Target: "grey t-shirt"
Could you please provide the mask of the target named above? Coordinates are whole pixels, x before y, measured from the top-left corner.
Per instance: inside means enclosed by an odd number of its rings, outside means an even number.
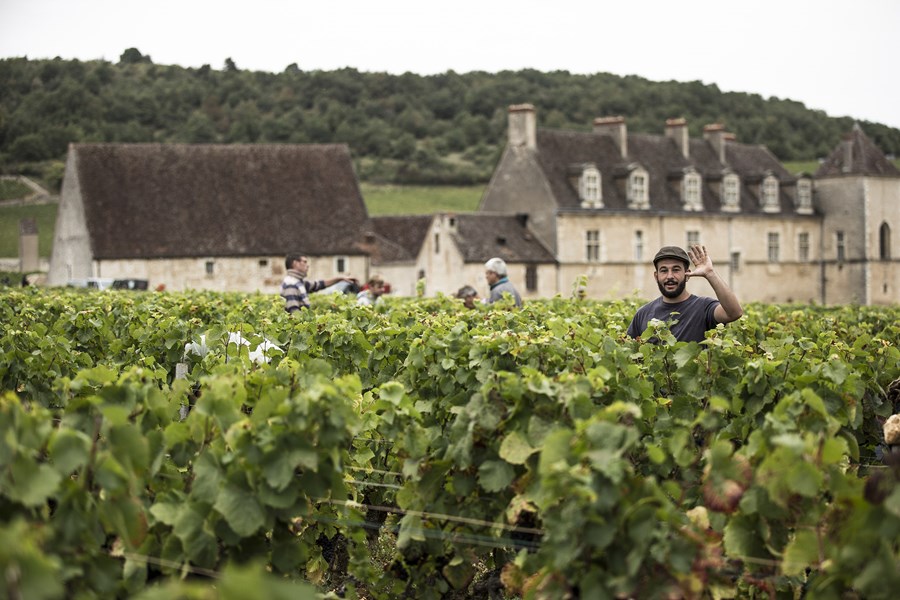
[[[686,300],[679,303],[664,303],[662,296],[639,308],[627,330],[627,334],[634,339],[641,336],[646,329],[651,319],[658,319],[665,322],[675,322],[669,326],[672,333],[678,341],[701,341],[705,339],[705,332],[710,329],[715,328],[718,323],[714,317],[714,310],[720,304],[718,300],[711,298],[692,295]]]
[[[502,298],[504,293],[508,293],[512,295],[517,307],[522,307],[522,299],[515,287],[509,282],[507,278],[504,278],[490,288],[490,295],[488,299],[488,304],[494,303]]]

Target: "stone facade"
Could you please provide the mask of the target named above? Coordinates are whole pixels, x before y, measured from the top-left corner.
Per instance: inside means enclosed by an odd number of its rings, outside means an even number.
[[[706,244],[717,270],[742,301],[883,304],[900,302],[900,266],[895,231],[900,225],[900,173],[857,128],[836,150],[815,177],[790,175],[765,147],[740,144],[719,124],[705,127],[703,139],[689,139],[684,119],[667,120],[664,135],[628,134],[623,117],[595,119],[592,133],[545,130],[536,127],[534,109],[529,105],[510,106],[508,143],[481,202],[480,211],[526,213],[535,232],[553,250],[558,261],[558,294],[586,276],[588,296],[607,299],[630,297],[648,299],[659,295],[653,279],[652,255],[663,245]],[[709,295],[713,292],[704,280],[688,284],[694,293]]]

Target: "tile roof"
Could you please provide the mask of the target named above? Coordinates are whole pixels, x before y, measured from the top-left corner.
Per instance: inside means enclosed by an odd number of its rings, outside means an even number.
[[[386,263],[415,261],[425,240],[434,217],[430,215],[400,215],[396,216],[381,216],[372,218],[370,224],[374,238],[371,242],[370,251],[372,264],[377,265]]]
[[[311,145],[76,144],[70,147],[75,163],[81,193],[94,257],[104,259],[216,256],[281,255],[294,251],[312,255],[363,254],[358,242],[368,218],[346,144]]]
[[[693,168],[703,176],[702,200],[705,212],[721,212],[720,200],[709,185],[710,181],[718,181],[730,170],[742,179],[741,213],[761,213],[758,200],[745,183],[759,180],[770,171],[782,185],[793,184],[796,180],[766,147],[727,141],[725,160],[722,164],[711,142],[704,139],[689,139],[689,157],[685,158],[674,140],[664,135],[627,134],[627,156],[623,158],[612,136],[597,133],[565,131],[538,128],[536,136],[538,160],[560,209],[573,211],[582,207],[574,181],[585,164],[594,164],[601,173],[603,210],[628,210],[625,188],[625,179],[632,168],[638,165],[647,170],[649,178],[650,212],[683,212],[680,187],[682,174]],[[788,213],[794,210],[789,197],[781,188],[782,209]]]
[[[470,263],[484,262],[493,257],[499,257],[510,263],[556,263],[554,256],[533,234],[527,226],[527,219],[523,216],[492,214],[486,213],[456,214],[457,228],[453,238],[465,262]]]
[[[850,133],[845,135],[843,141],[839,143],[820,166],[814,177],[828,177],[846,175],[886,176],[900,176],[900,170],[886,158],[884,154],[862,130],[857,123]],[[847,161],[849,148],[849,164],[845,164]]]

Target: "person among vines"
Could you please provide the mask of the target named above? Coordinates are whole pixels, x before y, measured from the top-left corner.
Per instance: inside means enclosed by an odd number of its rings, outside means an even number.
[[[640,307],[634,316],[626,332],[631,338],[639,339],[653,319],[670,322],[670,331],[678,341],[703,341],[707,330],[715,328],[718,323],[726,324],[739,319],[743,314],[743,309],[735,294],[716,271],[705,246],[693,244],[687,252],[676,246],[664,246],[654,257],[654,278],[661,293],[660,297]],[[716,299],[692,294],[685,287],[690,277],[703,277],[708,281],[716,295]]]
[[[346,276],[339,276],[326,280],[307,280],[309,261],[307,255],[297,254],[288,254],[285,260],[286,274],[281,285],[280,295],[285,301],[285,310],[292,314],[304,308],[310,308],[309,294],[320,291],[338,282],[356,283],[356,279]]]
[[[456,297],[463,300],[463,305],[470,310],[476,308],[476,303],[478,300],[478,293],[471,285],[465,285],[458,290]]]
[[[513,297],[516,307],[522,307],[522,300],[520,295],[508,278],[508,273],[507,266],[504,260],[495,256],[485,263],[485,275],[490,288],[490,294],[487,300],[487,304],[492,304],[502,299],[504,294],[508,293]]]
[[[381,296],[385,293],[386,287],[383,278],[379,275],[372,275],[369,279],[365,288],[357,294],[357,305],[372,306],[381,300]]]

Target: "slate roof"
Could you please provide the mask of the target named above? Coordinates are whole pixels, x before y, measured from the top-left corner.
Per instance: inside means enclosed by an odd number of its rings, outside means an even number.
[[[721,212],[721,202],[708,183],[722,179],[725,173],[732,171],[741,178],[741,213],[762,213],[760,202],[746,184],[759,181],[770,171],[782,185],[780,191],[782,210],[790,214],[795,209],[783,186],[795,184],[796,180],[766,147],[730,141],[726,143],[725,163],[721,162],[711,142],[703,139],[690,139],[689,158],[683,156],[675,141],[663,135],[627,134],[627,156],[623,158],[612,136],[590,132],[578,132],[537,128],[537,159],[561,210],[598,210],[583,209],[573,179],[583,165],[594,164],[601,173],[603,211],[629,210],[626,196],[625,181],[630,171],[638,165],[648,171],[650,208],[647,212],[684,212],[681,196],[682,175],[692,168],[703,176],[702,202],[706,212]]]
[[[369,220],[346,144],[311,145],[75,144],[72,148],[93,254],[96,259],[159,258],[210,256],[261,256],[300,252],[312,255],[362,254],[358,241]]]
[[[844,141],[839,143],[820,166],[815,175],[817,177],[827,177],[849,175],[882,176],[900,176],[900,171],[894,165],[862,130],[857,123],[850,133],[844,136]],[[849,165],[845,165],[846,154],[844,144],[851,143],[851,159]]]
[[[499,257],[510,263],[556,263],[555,257],[533,234],[527,226],[527,222],[524,216],[492,214],[486,213],[456,214],[457,224],[456,232],[452,236],[465,262],[470,263],[484,262],[493,257]]]
[[[370,222],[371,231],[375,239],[367,240],[372,263],[376,265],[387,263],[415,261],[420,251],[433,220],[433,215],[400,215],[373,217]]]

